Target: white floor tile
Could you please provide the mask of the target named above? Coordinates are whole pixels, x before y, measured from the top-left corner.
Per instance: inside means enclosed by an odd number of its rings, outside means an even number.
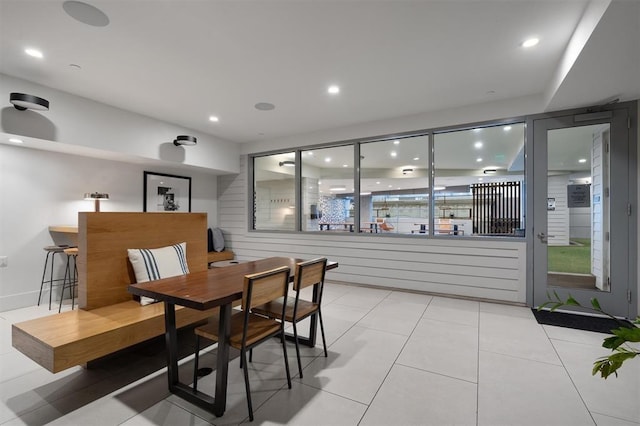
[[[357,325],[378,330],[401,334],[406,336],[410,335],[425,310],[426,305],[392,300],[388,298],[381,302],[359,321]]]
[[[613,417],[603,415],[596,413],[592,413],[592,416],[598,426],[636,426],[640,425],[640,418],[637,422],[633,422]]]
[[[516,357],[560,365],[561,363],[542,326],[533,318],[524,318],[517,316],[509,316],[505,314],[497,314],[485,312],[480,312],[480,350],[493,352]]]
[[[362,287],[352,287],[348,292],[332,301],[331,303],[335,304],[366,309],[372,309],[391,293],[391,291],[387,290],[374,289]]]
[[[190,412],[164,399],[141,413],[122,423],[123,426],[145,426],[162,425],[166,426],[185,425],[195,426],[210,425],[210,423]]]
[[[419,323],[398,358],[397,363],[403,365],[476,383],[477,379],[478,351],[478,334],[477,327],[427,319],[423,319]]]
[[[254,423],[264,425],[331,425],[335,426],[344,425],[357,425],[368,406],[313,387],[307,386],[301,383],[294,382],[292,389],[283,389],[279,391],[255,412]]]
[[[476,415],[477,385],[463,381],[402,366],[396,365],[392,369],[367,411],[360,425],[470,425],[476,425]]]
[[[556,340],[553,343],[562,359],[563,363],[590,411],[630,421],[640,422],[640,362],[636,359],[628,361],[618,370],[618,377],[610,376],[605,380],[598,375],[594,376],[591,375],[593,363],[596,359],[610,354],[610,351],[598,345],[577,343]],[[629,401],[636,401],[636,403],[629,403]]]
[[[302,383],[363,403],[369,404],[394,362],[406,340],[405,336],[358,327],[353,327],[331,346],[331,350],[328,358],[318,357],[305,369]]]
[[[434,297],[425,311],[423,318],[471,326],[477,326],[478,322],[479,302],[461,299],[457,299],[440,297]]]
[[[495,353],[480,351],[478,394],[478,426],[506,425],[535,426],[545,425],[552,426],[585,426],[595,424],[564,368],[559,366]]]

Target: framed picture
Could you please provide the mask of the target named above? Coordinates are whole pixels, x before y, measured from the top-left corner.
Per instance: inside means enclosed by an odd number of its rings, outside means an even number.
[[[144,171],[144,189],[143,212],[191,212],[191,177],[187,177]]]

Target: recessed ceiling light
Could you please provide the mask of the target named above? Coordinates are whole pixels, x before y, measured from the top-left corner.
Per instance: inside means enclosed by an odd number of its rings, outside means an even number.
[[[394,140],[394,145],[399,145],[400,141],[398,140]]]
[[[255,108],[261,111],[269,111],[275,109],[275,105],[267,102],[259,102],[254,105]]]
[[[392,188],[394,186],[392,185],[388,185],[389,188]]]
[[[37,58],[43,58],[43,53],[39,50],[32,48],[27,48],[26,50],[25,48],[25,53],[30,56]]]
[[[483,144],[481,141],[477,141],[476,143],[475,141],[474,147],[477,149],[482,148]]]
[[[209,121],[214,122],[219,122],[219,118],[216,116],[210,116],[209,119]]]
[[[582,158],[578,160],[580,164],[581,163],[586,163],[587,161],[586,159]]]
[[[390,154],[391,157],[396,157],[397,155],[398,154],[394,151],[393,150]]]
[[[506,126],[502,129],[505,131],[509,131],[513,128],[510,126]]]
[[[415,161],[417,161],[421,158],[417,157],[414,157],[413,160]]]
[[[484,160],[482,158],[478,158],[477,157],[476,162],[481,162]]]
[[[344,169],[345,168],[349,166],[347,164],[343,164]]]
[[[479,132],[483,129],[480,128],[474,128],[473,131],[474,132],[478,133]]]
[[[376,181],[376,184],[380,184],[381,182],[380,181]]]
[[[539,43],[539,39],[537,38],[531,38],[526,40],[522,43],[522,47],[529,48],[527,47],[532,47],[538,44]]]
[[[20,139],[16,138],[10,138],[9,141],[10,142],[18,144],[22,144],[24,142]]]
[[[331,162],[331,158],[329,157],[327,157],[323,160],[328,163]]]
[[[332,85],[328,87],[328,93],[333,94],[337,94],[341,91],[340,90],[339,86],[335,85]]]

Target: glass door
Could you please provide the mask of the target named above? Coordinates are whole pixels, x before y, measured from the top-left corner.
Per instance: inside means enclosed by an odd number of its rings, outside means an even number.
[[[555,292],[564,300],[569,294],[584,305],[590,306],[590,299],[596,297],[605,311],[621,317],[628,317],[632,314],[630,278],[635,279],[634,267],[631,261],[635,256],[635,226],[632,221],[631,206],[635,199],[635,174],[631,175],[628,115],[626,108],[612,111],[533,120],[534,226],[533,251],[534,307],[548,301],[548,294]]]

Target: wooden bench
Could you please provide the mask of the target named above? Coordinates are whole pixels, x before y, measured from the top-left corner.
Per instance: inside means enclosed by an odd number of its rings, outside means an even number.
[[[212,263],[221,261],[232,260],[236,257],[233,251],[225,249],[224,251],[218,252],[213,251],[207,253],[207,262],[209,266]]]
[[[85,365],[89,362],[160,335],[164,334],[164,304],[140,305],[127,290],[128,284],[136,282],[127,254],[127,248],[157,248],[185,241],[187,245],[187,261],[191,273],[207,269],[206,213],[115,213],[105,212],[93,213],[79,213],[78,242],[78,301],[79,309],[18,323],[12,325],[12,345],[17,349],[51,372],[55,373],[77,365]],[[179,328],[199,322],[216,314],[215,310],[201,311],[176,307],[176,320]]]

